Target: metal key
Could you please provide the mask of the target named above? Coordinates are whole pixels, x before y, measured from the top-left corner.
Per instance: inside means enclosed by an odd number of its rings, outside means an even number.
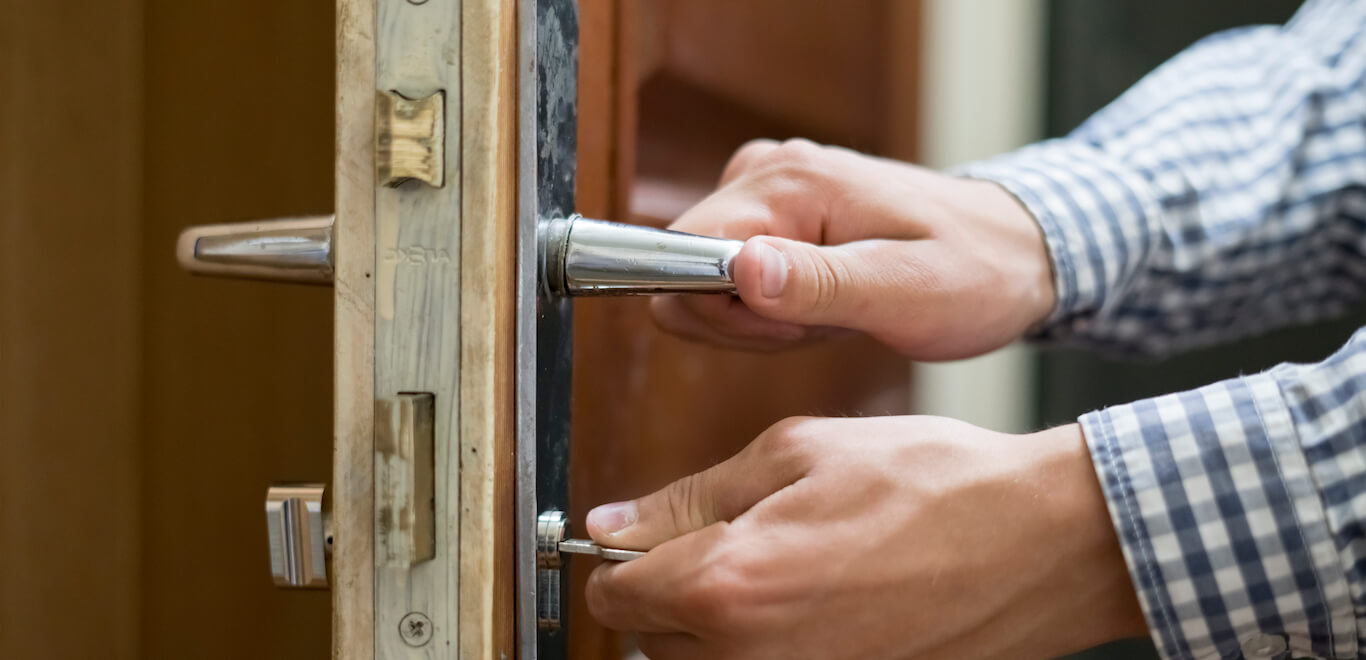
[[[558,543],[558,550],[563,553],[590,555],[598,556],[605,560],[622,562],[637,559],[645,555],[643,551],[628,550],[603,547],[593,541],[585,539],[567,539]]]

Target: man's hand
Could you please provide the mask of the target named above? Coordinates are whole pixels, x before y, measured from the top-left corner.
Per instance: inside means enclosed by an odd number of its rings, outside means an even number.
[[[718,190],[678,219],[671,229],[748,241],[733,264],[740,299],[709,296],[660,297],[652,302],[656,321],[665,329],[691,338],[743,348],[771,349],[801,342],[835,327],[863,331],[914,359],[941,360],[979,355],[1009,343],[1049,313],[1055,298],[1043,235],[1026,208],[995,183],[956,178],[913,166],[799,140],[782,143],[760,140],[741,148],[726,168]]]
[[[636,501],[602,506],[588,514],[588,532],[602,545],[651,551],[633,562],[599,565],[590,578],[587,595],[593,615],[610,628],[639,632],[642,649],[652,660],[697,659],[1048,658],[1147,631],[1078,425],[1023,436],[1004,435],[940,417],[887,417],[856,419],[794,419],[775,425],[732,459]]]

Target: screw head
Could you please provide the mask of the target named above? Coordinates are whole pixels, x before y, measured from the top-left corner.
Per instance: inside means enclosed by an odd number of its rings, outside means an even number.
[[[413,647],[421,647],[430,642],[434,634],[433,624],[427,616],[419,612],[410,612],[399,621],[399,632],[401,637],[406,644]]]

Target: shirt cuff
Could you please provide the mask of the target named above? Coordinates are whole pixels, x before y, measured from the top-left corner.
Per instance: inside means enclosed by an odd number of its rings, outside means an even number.
[[[1298,440],[1291,412],[1272,374],[1260,374],[1086,414],[1081,422],[1132,579],[1158,649],[1165,658],[1356,658],[1357,638],[1352,601],[1321,498]]]
[[[1096,327],[1096,318],[1118,303],[1160,237],[1155,229],[1161,208],[1149,182],[1136,170],[1082,139],[1066,138],[1042,142],[992,159],[955,168],[958,175],[994,181],[1014,195],[1036,219],[1043,232],[1053,268],[1057,301],[1050,315],[1035,333],[1038,339],[1079,344],[1101,349],[1131,349],[1135,334],[1123,328]]]

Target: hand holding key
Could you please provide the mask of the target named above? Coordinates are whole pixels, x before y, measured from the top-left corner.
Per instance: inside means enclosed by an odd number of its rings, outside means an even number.
[[[775,425],[733,458],[638,500],[599,507],[588,515],[587,529],[598,544],[651,551],[633,561],[598,565],[589,580],[587,600],[593,615],[607,627],[639,633],[641,648],[652,660],[704,658],[931,658],[1049,658],[1147,630],[1078,425],[1021,436],[996,433],[953,420],[926,416],[854,419],[794,419]]]

